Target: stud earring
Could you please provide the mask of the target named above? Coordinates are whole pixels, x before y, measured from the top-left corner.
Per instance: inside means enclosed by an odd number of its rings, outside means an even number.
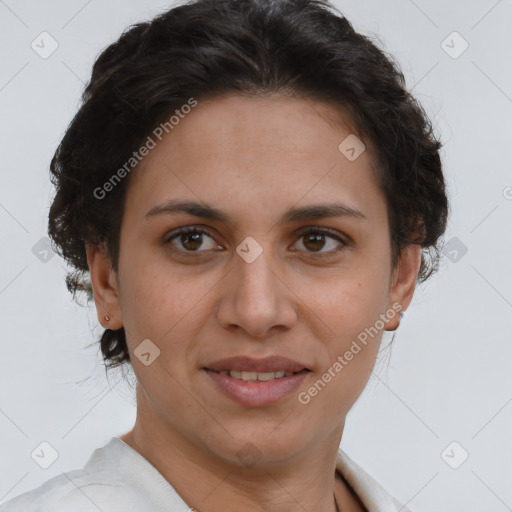
[[[109,316],[105,316],[105,320],[108,321],[110,320],[110,317]]]

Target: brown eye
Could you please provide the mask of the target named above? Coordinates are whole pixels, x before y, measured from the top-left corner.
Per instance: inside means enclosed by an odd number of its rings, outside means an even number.
[[[325,245],[325,235],[316,233],[312,233],[303,236],[304,240],[304,246],[309,250],[318,251],[322,249]]]
[[[179,240],[183,247],[184,247],[188,250],[195,250],[199,249],[203,242],[202,239],[203,235],[199,233],[185,233],[181,234]]]
[[[205,243],[204,238],[205,236],[212,240],[211,247],[206,249],[214,249],[220,247],[207,232],[201,229],[190,227],[180,229],[176,232],[165,241],[166,244],[171,243],[178,251],[185,252],[205,252],[199,249],[206,244]],[[177,244],[181,244],[180,248]]]
[[[207,231],[194,227],[186,227],[180,229],[173,233],[163,243],[172,245],[178,252],[189,255],[198,254],[205,252],[209,250],[222,249]],[[335,255],[345,249],[348,244],[338,236],[324,229],[318,227],[314,227],[304,232],[300,235],[299,240],[304,240],[302,243],[305,249],[299,248],[299,249],[311,255],[323,257]],[[210,239],[210,247],[205,239]]]
[[[312,228],[300,235],[300,239],[304,240],[302,243],[305,248],[306,252],[313,254],[317,253],[319,255],[331,255],[339,252],[344,249],[347,244],[339,237],[326,230],[319,228]],[[321,251],[326,247],[332,250]]]

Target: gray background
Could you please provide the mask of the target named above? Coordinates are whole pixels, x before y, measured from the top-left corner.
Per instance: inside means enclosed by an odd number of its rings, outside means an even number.
[[[512,176],[510,158],[512,103],[511,47],[512,1],[347,0],[335,2],[359,30],[370,35],[400,62],[408,83],[426,109],[445,145],[442,152],[449,188],[452,212],[446,237],[449,242],[438,275],[419,288],[396,336],[391,353],[384,353],[373,378],[349,416],[342,443],[344,450],[414,512],[497,512],[512,510],[512,386],[510,328],[512,316],[512,234]],[[0,100],[2,159],[0,167],[0,282],[1,346],[0,371],[0,503],[46,481],[54,475],[83,466],[93,449],[131,428],[135,418],[132,390],[116,373],[107,381],[96,345],[87,347],[100,332],[94,309],[76,306],[64,286],[65,264],[59,257],[45,251],[47,216],[52,194],[47,165],[78,105],[80,95],[96,55],[129,24],[149,18],[171,6],[171,2],[123,0],[60,0],[50,1],[0,0]],[[60,454],[51,466],[43,470],[30,455],[45,440]],[[30,45],[45,30],[59,43],[56,51],[44,60]],[[457,470],[449,467],[458,461],[464,449],[470,456]],[[470,47],[459,55],[466,40]],[[456,447],[442,453],[455,440]]]

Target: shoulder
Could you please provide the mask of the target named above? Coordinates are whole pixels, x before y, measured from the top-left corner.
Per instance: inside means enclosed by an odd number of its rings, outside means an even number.
[[[103,510],[110,512],[124,512],[144,510],[142,498],[133,490],[123,485],[112,482],[107,483],[92,477],[95,475],[84,475],[82,469],[57,476],[47,481],[38,487],[22,494],[0,505],[0,512],[68,512],[72,511],[89,512],[97,512]]]
[[[144,501],[136,487],[127,484],[125,476],[116,466],[115,461],[105,461],[110,444],[105,447],[96,449],[83,469],[78,469],[61,473],[48,480],[38,487],[28,491],[0,505],[0,512],[68,512],[72,511],[89,512],[96,512],[103,510],[110,512],[126,512],[144,510]],[[125,472],[130,470],[125,467]]]
[[[372,512],[377,510],[380,512],[412,512],[391,495],[369,474],[340,449],[338,450],[336,469],[340,472],[362,502],[368,510]]]

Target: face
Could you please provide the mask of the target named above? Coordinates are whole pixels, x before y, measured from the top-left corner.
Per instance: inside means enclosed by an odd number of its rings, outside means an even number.
[[[334,124],[332,106],[318,102],[278,97],[250,98],[230,96],[200,102],[145,158],[130,177],[121,229],[118,271],[113,280],[109,259],[97,258],[98,250],[88,246],[88,256],[100,321],[113,330],[124,325],[132,364],[140,386],[139,411],[155,428],[229,462],[238,463],[238,451],[250,441],[269,460],[283,460],[341,435],[345,417],[365,386],[373,368],[383,331],[396,329],[400,304],[404,311],[412,298],[420,260],[418,247],[405,252],[399,268],[392,274],[390,237],[385,199],[376,182],[369,145],[355,160],[349,160],[337,147],[354,131],[341,118]],[[246,383],[205,370],[220,360],[239,355],[258,360],[275,355],[288,358],[307,370],[278,382]],[[213,218],[196,209],[193,213],[164,208],[171,201],[202,202],[226,218]],[[290,216],[289,211],[340,205],[359,213],[328,215],[324,213]],[[254,386],[266,386],[265,397]],[[107,325],[103,318],[106,313],[112,318]],[[139,351],[150,353],[139,360]],[[186,227],[190,233],[177,233]]]

